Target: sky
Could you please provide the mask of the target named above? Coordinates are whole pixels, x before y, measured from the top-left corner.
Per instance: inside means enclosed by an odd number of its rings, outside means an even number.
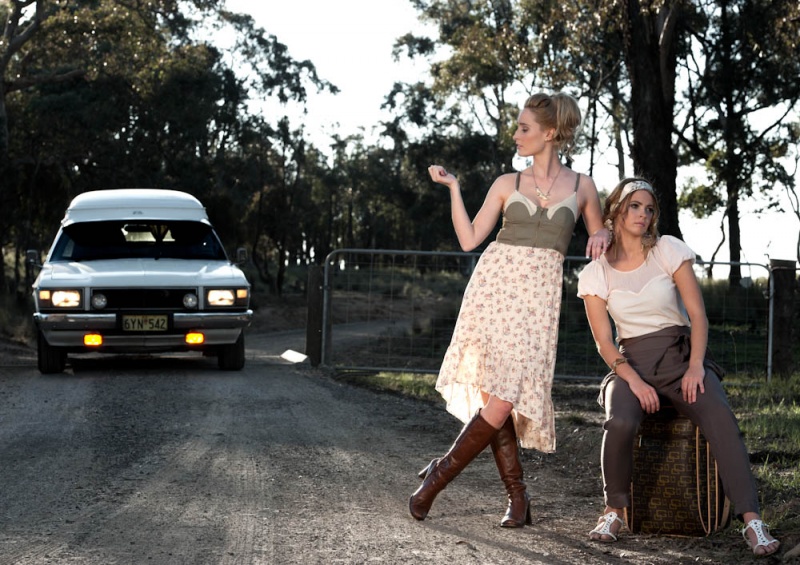
[[[369,142],[372,137],[374,124],[387,117],[379,108],[395,82],[428,81],[427,65],[393,61],[391,53],[395,39],[410,32],[423,35],[432,33],[417,20],[417,13],[408,0],[227,0],[229,10],[250,14],[261,28],[287,46],[290,55],[297,60],[311,60],[319,76],[340,88],[340,94],[311,94],[305,128],[312,142],[324,150],[335,133],[341,137],[361,131]],[[761,265],[768,264],[770,259],[795,259],[800,222],[791,212],[755,214],[753,204],[746,203],[741,206],[742,261]],[[680,216],[680,226],[687,244],[704,259],[709,260],[720,241],[721,212],[701,222],[684,210]],[[618,181],[616,168],[608,164],[596,168],[593,177],[599,189],[610,191]],[[741,271],[744,277],[761,278],[767,276],[767,270],[755,267]],[[717,261],[729,261],[727,240],[716,257]],[[727,267],[720,267],[714,272],[715,277],[726,277]],[[581,155],[575,158],[575,169],[581,171]],[[509,154],[509,171],[514,156]],[[785,209],[792,210],[786,202]]]

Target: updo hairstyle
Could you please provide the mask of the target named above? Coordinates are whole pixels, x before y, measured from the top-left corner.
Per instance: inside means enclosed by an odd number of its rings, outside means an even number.
[[[526,100],[524,107],[532,112],[537,123],[547,129],[555,129],[553,140],[561,153],[568,156],[574,148],[577,130],[581,122],[581,113],[577,101],[571,96],[562,92],[554,94],[538,93],[531,96]]]

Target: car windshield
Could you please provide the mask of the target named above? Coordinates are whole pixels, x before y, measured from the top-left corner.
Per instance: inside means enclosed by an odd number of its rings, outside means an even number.
[[[187,221],[108,221],[104,222],[86,222],[76,223],[64,228],[54,247],[50,261],[81,261],[128,258],[146,258],[157,259],[164,258],[218,260],[227,260],[224,250],[212,227],[201,222]]]

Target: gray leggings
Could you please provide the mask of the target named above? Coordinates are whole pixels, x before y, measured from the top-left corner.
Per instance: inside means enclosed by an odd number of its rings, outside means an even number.
[[[759,501],[747,451],[742,439],[737,421],[728,403],[726,396],[718,377],[707,369],[704,381],[705,393],[697,395],[697,401],[691,405],[683,400],[679,380],[663,385],[650,382],[662,397],[669,399],[679,413],[686,416],[698,426],[710,445],[711,451],[718,463],[724,491],[733,504],[738,515],[748,512],[759,512]],[[645,415],[638,400],[624,379],[614,376],[607,382],[604,392],[604,402],[606,413],[601,459],[606,505],[613,508],[624,508],[630,505],[630,489],[633,466],[633,446],[640,422]]]

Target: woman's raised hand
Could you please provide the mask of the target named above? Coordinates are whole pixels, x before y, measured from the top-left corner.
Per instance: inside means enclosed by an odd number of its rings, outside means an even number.
[[[444,167],[437,165],[429,165],[428,170],[430,176],[433,181],[444,185],[450,187],[455,183],[457,183],[457,179],[453,174],[448,172]]]

